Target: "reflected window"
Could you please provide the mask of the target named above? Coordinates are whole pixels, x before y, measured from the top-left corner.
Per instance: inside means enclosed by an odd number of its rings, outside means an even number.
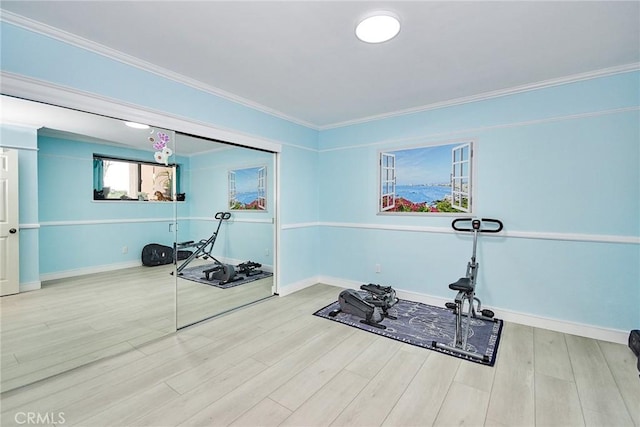
[[[267,207],[267,195],[266,191],[267,185],[266,166],[231,170],[228,173],[228,189],[229,209],[234,210],[251,210],[266,211]]]
[[[177,181],[179,169],[177,165],[160,165],[156,163],[110,157],[94,154],[93,159],[93,178],[94,200],[129,200],[152,201],[173,201],[177,192]]]

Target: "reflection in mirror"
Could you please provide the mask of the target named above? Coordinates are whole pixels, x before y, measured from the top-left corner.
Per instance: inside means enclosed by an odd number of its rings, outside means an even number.
[[[173,257],[162,256],[163,251],[155,251],[155,262],[162,264],[151,268],[141,264],[141,255],[145,247],[152,242],[171,251],[175,238],[176,204],[158,200],[176,198],[181,189],[180,163],[188,163],[188,158],[174,154],[175,132],[157,128],[130,129],[120,120],[3,96],[0,147],[17,153],[19,171],[17,188],[19,205],[19,264],[7,264],[7,270],[19,271],[19,285],[12,294],[0,298],[1,323],[0,338],[2,344],[1,391],[10,390],[111,355],[119,354],[175,331],[175,282]]]
[[[162,201],[173,201],[176,191],[174,178],[177,174],[177,165],[165,166],[146,161],[115,158],[103,155],[93,154],[93,161],[94,174],[93,178],[94,200],[130,200],[147,201],[151,200]]]
[[[176,149],[189,155],[178,164],[182,172],[181,180],[185,194],[185,203],[178,203],[178,247],[179,251],[177,293],[177,326],[180,328],[273,295],[275,192],[274,168],[275,154],[268,152],[219,143],[213,141],[177,133]],[[245,178],[243,171],[251,172]]]

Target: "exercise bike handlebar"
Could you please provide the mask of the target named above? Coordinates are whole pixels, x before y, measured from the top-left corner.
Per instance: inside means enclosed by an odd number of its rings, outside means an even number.
[[[231,213],[229,212],[217,212],[214,217],[217,220],[226,220],[230,219],[231,215]]]
[[[471,218],[458,218],[453,220],[452,224],[452,228],[457,231],[467,232],[471,232],[476,231],[486,233],[496,233],[500,232],[503,228],[503,224],[500,220],[488,218],[477,219]],[[461,227],[457,225],[462,222],[471,222],[471,228]],[[492,226],[488,228],[483,228],[483,223],[488,223]]]

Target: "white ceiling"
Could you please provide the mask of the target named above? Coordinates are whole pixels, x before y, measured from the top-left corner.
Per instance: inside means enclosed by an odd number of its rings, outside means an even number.
[[[224,1],[84,1],[2,1],[0,6],[5,11],[3,19],[16,21],[16,14],[54,28],[39,26],[53,33],[60,29],[81,38],[81,44],[173,78],[318,129],[460,101],[525,89],[543,83],[557,83],[569,77],[637,69],[640,62],[640,1],[503,1],[499,2],[479,1],[377,1]],[[376,9],[391,10],[401,17],[402,27],[399,35],[389,42],[375,45],[362,43],[354,37],[354,28],[359,18]]]

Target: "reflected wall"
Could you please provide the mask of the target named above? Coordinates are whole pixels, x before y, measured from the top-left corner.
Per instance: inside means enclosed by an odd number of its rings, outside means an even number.
[[[152,241],[172,246],[175,239],[175,203],[140,197],[122,197],[112,200],[96,200],[94,184],[94,158],[96,154],[135,161],[154,162],[155,150],[149,136],[160,129],[130,130],[119,120],[3,96],[0,146],[18,152],[19,181],[20,293],[0,298],[1,381],[0,389],[4,392],[107,357],[124,353],[175,331],[175,278],[172,274],[173,263],[152,269],[141,265],[141,253],[143,246]],[[141,177],[121,173],[125,185],[135,190]],[[173,132],[163,130],[169,137],[166,148],[175,151]]]
[[[191,324],[274,295],[275,214],[275,154],[182,134],[160,128],[122,133],[124,126],[120,120],[3,96],[0,146],[18,151],[19,162],[20,238],[20,293],[0,298],[2,355],[1,391],[11,390],[103,358],[127,352]],[[151,243],[173,248],[178,241],[209,239],[217,224],[213,216],[220,211],[231,211],[231,218],[222,224],[211,254],[222,263],[234,266],[250,262],[265,274],[258,279],[224,289],[178,277],[175,262],[152,267],[141,265],[142,248]],[[101,197],[95,176],[95,156],[131,161],[157,161],[158,148],[150,138],[160,130],[170,135],[168,165],[176,165],[178,170],[164,196],[173,200],[159,201],[147,191],[136,194],[134,183],[129,183],[129,191],[116,193],[122,197]],[[257,167],[264,169],[262,187],[263,209],[229,210],[229,171]],[[193,265],[212,262],[198,257]],[[36,116],[38,125],[28,121]],[[68,114],[67,120],[55,121]],[[177,192],[184,196],[176,201]]]
[[[249,262],[260,265],[256,269],[270,274],[255,280],[248,281],[241,279],[220,288],[215,281],[193,281],[180,274],[177,284],[177,324],[179,328],[273,295],[274,248],[275,188],[275,157],[273,153],[230,145],[222,145],[206,139],[189,137],[178,133],[176,137],[178,146],[183,142],[191,147],[191,154],[181,166],[183,172],[186,203],[178,205],[178,242],[209,240],[220,224],[212,251],[215,260],[198,258],[190,266],[202,266],[201,271],[216,265],[216,261],[233,266],[238,272],[234,279],[243,277],[237,266]],[[234,187],[230,185],[230,176],[234,170],[256,168],[265,169],[262,175],[264,193],[249,194],[253,186],[250,182],[248,192],[242,187],[235,187],[237,199],[242,192],[244,206],[252,206],[256,209],[235,210],[230,202],[230,193]],[[214,218],[216,212],[230,212],[230,220],[220,222]],[[265,198],[267,203],[259,204],[259,197]],[[206,279],[206,275],[200,272],[198,277]],[[256,176],[255,188],[259,186]]]

